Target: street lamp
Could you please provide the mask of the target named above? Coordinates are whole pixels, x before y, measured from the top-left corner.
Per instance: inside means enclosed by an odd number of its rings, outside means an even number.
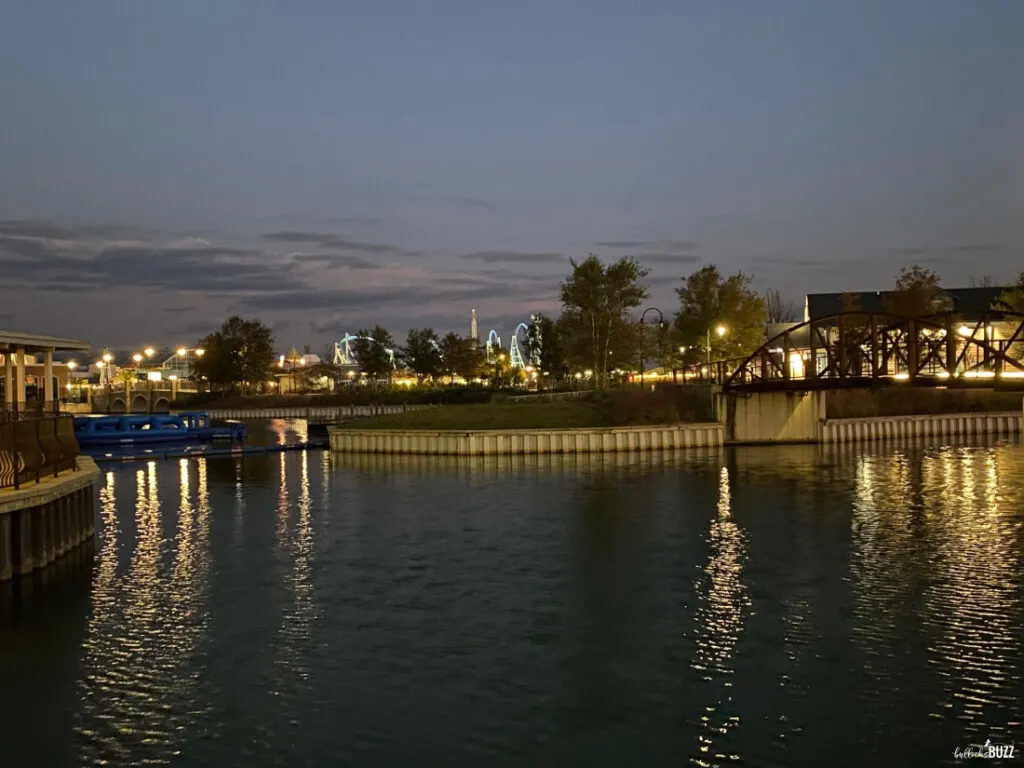
[[[147,359],[152,358],[155,353],[155,352],[154,348],[150,347],[148,347],[144,349],[144,353]]]
[[[710,366],[711,360],[711,328],[709,327],[707,331],[706,349],[707,351],[707,362]],[[727,331],[727,328],[723,325],[719,324],[715,329],[715,332],[719,338],[723,337]]]
[[[177,349],[176,354],[180,357],[184,357],[186,356],[188,351],[186,348],[182,347]]]
[[[132,359],[133,359],[136,364],[142,363],[141,362],[143,358],[142,354],[137,353],[135,354],[134,354]]]
[[[644,381],[644,326],[646,315],[650,312],[656,312],[659,317],[659,328],[664,328],[664,318],[662,312],[657,307],[650,307],[641,314],[640,321],[640,361],[640,384],[643,385]]]

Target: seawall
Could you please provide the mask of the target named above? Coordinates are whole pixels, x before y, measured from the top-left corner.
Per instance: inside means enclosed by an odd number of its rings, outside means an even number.
[[[895,416],[825,420],[820,424],[820,442],[828,444],[917,437],[968,437],[986,435],[999,437],[1020,434],[1024,431],[1024,414],[1020,411],[962,413],[908,416]]]
[[[77,460],[77,471],[66,471],[55,477],[44,478],[37,484],[26,485],[17,490],[7,489],[0,491],[0,582],[46,567],[94,536],[95,518],[93,485],[100,472],[93,459],[80,455]]]
[[[628,451],[641,451],[722,446],[724,439],[724,428],[720,424],[702,423],[633,427],[528,430],[371,430],[332,427],[328,428],[331,451],[342,453],[422,454],[433,455],[485,455],[577,454]]]

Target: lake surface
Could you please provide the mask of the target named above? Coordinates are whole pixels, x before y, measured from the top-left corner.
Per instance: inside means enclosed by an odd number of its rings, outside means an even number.
[[[6,766],[169,764],[193,766],[412,765],[952,765],[954,749],[983,742],[1024,744],[1024,447],[1000,442],[992,445],[753,448],[667,455],[465,459],[430,457],[334,457],[318,451],[252,457],[107,465],[97,490],[102,536],[58,568],[7,587],[0,614],[0,729]]]

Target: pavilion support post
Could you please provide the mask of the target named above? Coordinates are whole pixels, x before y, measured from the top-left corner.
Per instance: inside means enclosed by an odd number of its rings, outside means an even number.
[[[13,404],[15,395],[14,388],[13,351],[9,347],[4,354],[4,402],[8,407]]]
[[[44,407],[46,412],[51,412],[58,400],[58,394],[53,379],[53,349],[49,348],[44,350],[44,367],[45,391]]]
[[[26,398],[26,382],[25,347],[21,346],[16,348],[15,353],[16,368],[15,375],[15,402],[20,405],[17,406],[23,409]]]

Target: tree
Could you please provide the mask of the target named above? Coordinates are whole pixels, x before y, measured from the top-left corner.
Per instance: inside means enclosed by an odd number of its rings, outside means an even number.
[[[708,265],[687,277],[683,287],[676,289],[681,305],[674,322],[677,343],[687,348],[687,361],[702,362],[699,358],[729,359],[747,355],[757,348],[764,339],[766,309],[764,300],[751,287],[752,278],[740,272],[723,278],[715,265]],[[691,350],[700,351],[700,355],[693,354]]]
[[[204,355],[197,358],[194,364],[194,374],[209,381],[211,386],[223,390],[239,387],[244,395],[253,386],[259,386],[265,383],[273,363],[275,338],[272,331],[258,320],[246,320],[234,315],[222,325],[221,329],[202,340],[199,345],[204,351]]]
[[[523,352],[525,357],[530,363],[539,369],[542,377],[554,381],[561,381],[569,374],[563,344],[564,329],[561,324],[542,314],[533,315]]]
[[[389,352],[395,346],[394,341],[390,333],[380,325],[376,325],[372,330],[362,329],[357,332],[357,338],[351,342],[352,354],[358,366],[374,382],[385,376],[390,380],[393,369],[393,353]]]
[[[442,358],[439,346],[439,339],[435,331],[429,328],[409,330],[403,353],[410,368],[419,378],[429,377],[434,378],[440,375],[442,370]]]
[[[918,317],[934,313],[939,309],[939,301],[941,297],[940,279],[937,274],[916,264],[903,268],[897,279],[895,289],[886,297],[886,310],[892,314],[911,317]]]
[[[597,256],[592,254],[582,262],[571,261],[572,272],[561,285],[560,297],[565,311],[573,316],[573,322],[568,325],[575,337],[570,343],[577,343],[586,360],[598,387],[604,387],[610,357],[614,356],[611,342],[615,326],[628,322],[626,312],[639,306],[648,295],[647,290],[638,282],[649,273],[633,257],[624,257],[606,266]]]
[[[1024,314],[1024,272],[1020,272],[1018,276],[1015,284],[1005,289],[997,300],[993,303],[993,308],[999,310]]]
[[[765,295],[766,319],[769,324],[778,323],[799,322],[802,318],[795,301],[784,299],[778,289],[768,289]]]
[[[481,375],[485,370],[486,354],[478,340],[461,336],[451,331],[443,337],[440,342],[443,372],[450,377],[459,376],[468,381]]]

